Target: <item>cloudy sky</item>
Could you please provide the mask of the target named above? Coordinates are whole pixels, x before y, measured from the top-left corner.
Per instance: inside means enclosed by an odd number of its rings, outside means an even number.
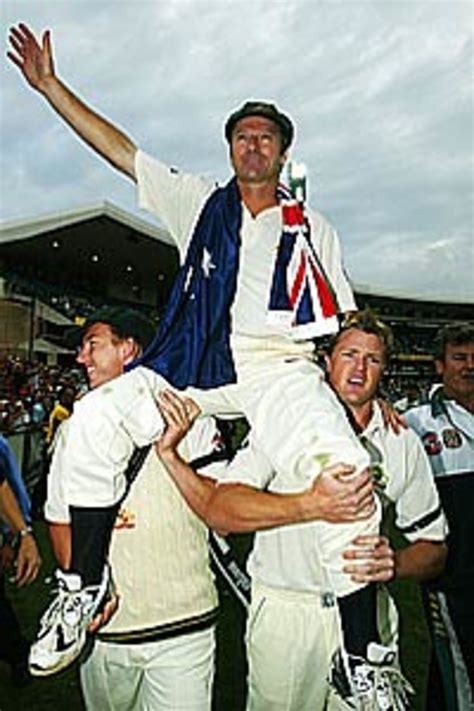
[[[92,0],[2,0],[0,17],[4,44],[9,26],[22,19],[38,32],[48,27],[52,30],[57,72],[81,96],[123,128],[148,152],[181,168],[225,180],[230,174],[222,136],[222,120],[248,97],[273,100],[292,116],[298,129],[292,157],[307,164],[310,203],[322,211],[340,232],[348,273],[356,283],[412,295],[474,301],[473,109],[473,6],[472,2],[412,1],[224,0]],[[0,219],[5,222],[106,200],[137,214],[133,185],[94,156],[56,117],[40,96],[27,87],[17,69],[2,56],[1,109]]]

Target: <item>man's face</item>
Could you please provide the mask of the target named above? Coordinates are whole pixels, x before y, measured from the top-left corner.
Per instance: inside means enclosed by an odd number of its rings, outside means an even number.
[[[254,184],[263,184],[269,182],[278,182],[280,171],[286,159],[286,154],[281,154],[281,137],[279,127],[272,121],[263,117],[255,116],[249,116],[238,121],[233,131],[231,139],[231,160],[236,176],[241,183]]]
[[[376,394],[384,370],[385,348],[379,337],[374,334],[366,333],[355,328],[351,328],[342,333],[331,355],[327,360],[327,366],[330,383],[344,402],[350,407],[358,408],[372,400]]]
[[[85,367],[89,386],[93,389],[107,382],[123,373],[125,365],[129,360],[125,346],[127,342],[117,339],[108,324],[99,322],[92,325],[83,336],[81,345],[76,361]]]
[[[474,342],[462,344],[463,345],[447,344],[446,347],[444,361],[435,360],[435,364],[437,373],[442,376],[443,385],[447,395],[466,407],[470,401],[471,405],[474,397]]]

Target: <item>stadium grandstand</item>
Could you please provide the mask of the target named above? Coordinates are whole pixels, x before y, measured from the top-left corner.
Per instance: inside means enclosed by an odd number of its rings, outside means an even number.
[[[0,431],[6,435],[17,456],[25,483],[32,497],[34,517],[40,525],[43,517],[55,414],[57,422],[66,391],[75,398],[85,390],[81,369],[75,362],[75,354],[66,347],[65,330],[105,304],[132,306],[159,320],[178,267],[178,256],[166,231],[106,202],[73,210],[0,225]],[[370,307],[394,328],[397,344],[385,386],[387,396],[402,409],[424,396],[433,380],[433,366],[430,346],[435,332],[443,323],[472,320],[473,303],[451,303],[440,299],[424,300],[405,294],[381,293],[369,287],[355,284],[358,306]],[[230,687],[235,698],[235,656],[237,648],[237,670],[244,667],[242,647],[244,612],[229,594],[222,594],[221,604],[226,625],[225,642],[232,650],[232,683]],[[251,536],[233,538],[233,550],[242,564],[251,545]],[[238,426],[241,420],[230,424],[233,447],[246,429]],[[405,614],[417,619],[422,615],[421,608],[404,606]],[[245,693],[245,676],[239,672],[237,693],[243,698]],[[222,679],[229,667],[218,660],[217,676]]]
[[[3,223],[0,227],[0,358],[12,357],[49,365],[74,368],[74,355],[64,344],[64,330],[73,323],[79,323],[93,310],[106,304],[132,306],[157,319],[162,311],[178,267],[178,256],[167,231],[107,202],[96,204],[26,220]],[[435,332],[443,323],[471,320],[474,303],[453,303],[438,299],[419,299],[409,295],[375,291],[371,287],[354,284],[359,307],[370,307],[393,328],[397,345],[387,383],[387,393],[393,401],[405,394],[404,390],[411,384],[423,389],[429,386],[433,376],[430,346]]]
[[[106,202],[28,220],[3,223],[0,229],[0,306],[1,312],[0,351],[24,355],[46,355],[51,361],[68,361],[67,354],[60,345],[64,328],[104,303],[130,305],[154,315],[161,312],[178,266],[178,256],[166,232]]]
[[[93,311],[105,305],[114,305],[139,309],[157,322],[165,306],[178,266],[178,254],[167,231],[106,201],[23,220],[0,223],[0,432],[6,435],[17,457],[25,484],[32,498],[33,514],[41,529],[52,445],[59,422],[71,412],[74,400],[86,390],[83,374],[64,335],[72,324],[79,324]],[[355,283],[353,287],[359,308],[369,307],[393,328],[396,344],[384,383],[385,395],[400,411],[424,399],[435,377],[431,349],[434,334],[443,324],[473,320],[474,302],[454,303],[440,298],[424,299],[411,294],[376,290],[372,287]],[[245,695],[244,652],[242,645],[245,616],[243,608],[228,594],[222,579],[217,576],[222,617],[227,622],[218,631],[218,649],[233,651],[218,653],[216,677],[224,683],[217,685],[218,696],[229,688],[234,704],[237,695],[242,701]],[[404,642],[402,625],[402,657],[411,660],[410,650],[427,647],[428,639],[418,627],[423,614],[415,593],[404,587],[397,593],[402,615],[416,623],[405,625],[410,631],[409,642]],[[294,194],[304,198],[306,191],[306,170],[304,165],[291,162],[288,168],[288,181]],[[252,535],[231,536],[232,555],[243,565],[252,544]],[[235,447],[247,429],[245,420],[220,422],[231,447]],[[421,643],[413,643],[414,627]],[[319,354],[323,354],[325,343],[321,341]],[[221,660],[232,659],[232,666]],[[414,666],[407,660],[407,670]],[[411,679],[417,689],[417,680]]]

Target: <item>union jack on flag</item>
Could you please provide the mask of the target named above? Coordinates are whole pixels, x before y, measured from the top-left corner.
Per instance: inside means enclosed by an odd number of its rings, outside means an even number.
[[[274,268],[268,315],[269,323],[294,333],[296,337],[307,339],[336,332],[338,328],[338,309],[336,299],[310,238],[309,224],[305,214],[303,205],[298,203],[282,185],[279,190],[283,219],[283,228]]]

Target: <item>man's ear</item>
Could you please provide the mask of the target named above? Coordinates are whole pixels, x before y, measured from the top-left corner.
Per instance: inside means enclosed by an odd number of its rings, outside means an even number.
[[[328,355],[324,355],[324,359],[325,367],[327,373],[330,373],[331,369],[331,361]]]
[[[444,361],[435,358],[434,362],[435,368],[438,375],[442,376],[444,372]]]
[[[280,157],[280,162],[281,168],[283,168],[288,158],[289,153],[287,149],[286,151],[281,154]]]
[[[125,365],[129,364],[138,357],[142,353],[141,348],[133,338],[127,338],[122,341],[121,346],[124,364]]]

